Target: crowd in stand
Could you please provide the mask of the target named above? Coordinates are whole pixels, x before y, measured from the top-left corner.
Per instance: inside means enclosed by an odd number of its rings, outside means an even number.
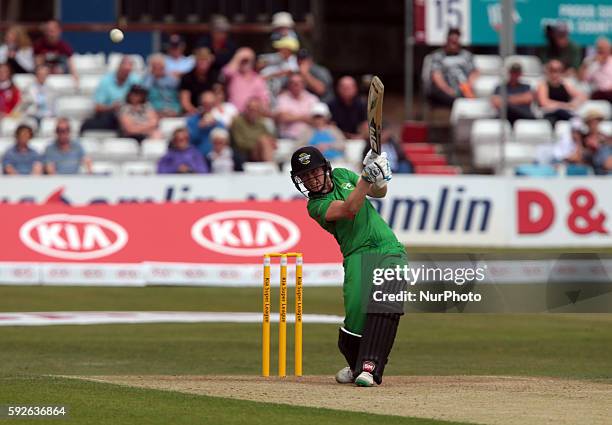
[[[94,131],[115,131],[117,136],[141,141],[161,138],[159,123],[165,118],[184,117],[184,126],[173,131],[166,154],[158,161],[158,173],[195,173],[242,171],[243,162],[274,162],[279,138],[293,140],[296,146],[315,145],[331,158],[341,160],[347,139],[365,140],[367,134],[366,107],[357,90],[357,83],[353,77],[345,76],[337,81],[337,96],[330,70],[314,61],[312,55],[302,47],[292,16],[285,11],[273,15],[270,51],[258,55],[250,47],[238,47],[230,35],[228,20],[219,15],[212,20],[210,33],[200,39],[191,54],[187,54],[185,40],[178,34],[170,34],[164,53],[155,53],[148,58],[147,69],[142,73],[136,72],[134,60],[130,55],[123,56],[116,67],[101,78],[93,95],[94,113],[84,120],[80,129],[65,133],[71,121],[56,115],[54,92],[47,84],[49,75],[70,74],[78,85],[79,77],[74,65],[72,48],[62,37],[62,29],[57,21],[46,22],[41,39],[32,43],[24,29],[15,25],[7,30],[0,51],[0,117],[18,117],[21,123],[15,131],[15,145],[4,154],[2,167],[5,174],[77,173],[91,171],[91,162],[74,135]],[[42,155],[27,145],[45,117],[58,117],[55,140]],[[11,77],[17,73],[34,73],[35,81],[21,93]]]
[[[592,53],[583,58],[582,49],[571,40],[567,25],[561,23],[546,27],[547,45],[538,53],[545,68],[543,74],[533,86],[522,81],[522,66],[518,62],[508,64],[508,75],[504,84],[508,96],[507,107],[507,119],[512,125],[518,120],[546,119],[554,127],[558,121],[572,121],[572,128],[576,129],[556,142],[559,146],[554,150],[565,154],[555,156],[555,162],[577,163],[591,166],[599,174],[612,173],[612,135],[603,133],[594,123],[600,123],[605,119],[599,112],[591,111],[582,117],[577,113],[586,100],[603,100],[612,103],[612,53],[610,40],[602,36],[597,39]],[[451,108],[458,98],[476,98],[475,86],[480,74],[475,64],[474,55],[460,44],[461,33],[457,28],[448,31],[446,44],[430,55],[430,79],[425,92],[431,105]],[[501,84],[494,89],[490,97],[491,104],[499,113],[502,109]]]

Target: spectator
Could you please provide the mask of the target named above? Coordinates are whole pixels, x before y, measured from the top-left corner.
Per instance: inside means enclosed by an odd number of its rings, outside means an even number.
[[[506,88],[508,96],[507,117],[511,124],[520,119],[536,119],[531,109],[534,98],[531,88],[528,84],[521,83],[520,79],[522,75],[522,68],[519,63],[515,63],[510,66],[508,80],[506,84]],[[499,111],[502,107],[501,90],[501,86],[498,86],[495,90],[491,100],[494,107]]]
[[[181,108],[178,97],[178,79],[172,75],[166,74],[165,59],[164,55],[160,54],[154,54],[149,57],[149,71],[143,80],[143,86],[148,90],[150,103],[160,117],[177,117],[181,111]]]
[[[33,136],[33,129],[27,125],[22,125],[18,126],[15,132],[15,145],[6,151],[2,159],[2,168],[4,173],[10,175],[28,175],[26,174],[38,175],[42,174],[42,158],[37,152],[27,145]]]
[[[78,174],[82,165],[88,174],[92,172],[92,164],[90,159],[86,155],[81,145],[77,142],[71,140],[71,131],[69,119],[61,117],[57,119],[56,130],[56,140],[45,150],[44,157],[44,165],[46,174]]]
[[[215,95],[215,105],[212,111],[214,117],[223,127],[228,128],[231,126],[233,120],[239,113],[238,109],[231,103],[226,102],[225,87],[220,83],[215,83],[213,87],[213,92]]]
[[[591,110],[586,113],[583,126],[581,120],[577,118],[572,119],[571,138],[559,140],[555,148],[555,157],[569,164],[587,165],[593,168],[596,174],[609,174],[612,170],[612,137],[604,135],[600,130],[599,127],[604,118],[602,114],[595,110]]]
[[[16,25],[7,29],[4,40],[4,44],[0,46],[0,63],[8,63],[13,74],[18,73],[31,73],[34,69],[34,59],[32,45],[31,41],[27,33],[23,27]]]
[[[347,139],[366,139],[368,130],[367,127],[367,115],[366,104],[358,95],[358,88],[355,79],[349,76],[344,76],[338,80],[337,87],[337,96],[329,105],[333,121],[344,134]]]
[[[300,73],[304,79],[307,90],[319,97],[322,102],[328,103],[333,100],[333,79],[329,70],[321,65],[314,63],[313,59],[310,53],[307,49],[300,49],[297,55],[297,59]]]
[[[382,152],[387,153],[387,158],[393,173],[412,173],[412,165],[406,156],[400,145],[386,123],[383,123],[382,135],[381,140],[382,144],[381,146]],[[370,149],[369,143],[365,143],[362,157],[365,157]]]
[[[581,64],[582,58],[582,53],[581,48],[570,40],[568,28],[565,23],[559,23],[555,25],[550,25],[546,27],[546,31],[547,45],[542,52],[542,59],[545,64],[554,59],[559,60],[563,65],[566,76],[575,76]]]
[[[190,145],[190,137],[187,128],[179,128],[174,131],[166,154],[159,160],[157,172],[161,174],[194,173],[200,174],[210,172],[200,152],[195,146]]]
[[[305,90],[304,81],[300,74],[296,73],[289,77],[287,89],[279,95],[275,113],[278,124],[280,137],[297,140],[302,132],[307,128],[310,121],[310,116],[313,106],[320,101],[316,96]]]
[[[224,66],[228,64],[234,55],[237,48],[235,43],[229,35],[230,25],[226,17],[221,15],[212,17],[210,27],[211,29],[210,34],[203,36],[198,46],[208,48],[216,58],[212,66],[213,70],[216,74],[219,74]]]
[[[123,137],[130,137],[136,139],[139,143],[146,138],[161,138],[161,134],[158,129],[158,116],[151,104],[147,102],[147,91],[143,86],[137,85],[133,85],[126,96],[125,103],[120,109],[118,114],[118,118],[120,125],[120,135]]]
[[[250,161],[263,161],[268,162],[273,161],[276,148],[276,140],[266,125],[264,119],[262,112],[263,106],[259,98],[255,97],[248,100],[244,112],[235,119],[230,130],[234,144],[242,157],[246,158]]]
[[[212,148],[212,144],[210,138],[210,134],[213,129],[217,127],[222,127],[222,124],[216,120],[213,114],[213,110],[216,102],[216,96],[211,90],[201,93],[200,111],[188,118],[187,122],[187,126],[192,144],[198,148],[203,156],[206,156]]]
[[[198,48],[195,54],[195,65],[192,71],[182,76],[179,88],[179,96],[181,105],[184,111],[188,114],[192,114],[198,111],[196,106],[203,92],[207,91],[212,89],[213,85],[217,80],[217,76],[211,68],[214,58],[209,49],[205,48]]]
[[[473,90],[474,82],[478,75],[478,72],[475,67],[472,54],[468,51],[462,48],[460,41],[461,33],[459,29],[453,28],[448,31],[446,45],[431,54],[431,86],[428,95],[430,101],[434,104],[443,106],[452,107],[455,99],[462,97],[470,98],[474,97]]]
[[[128,56],[123,56],[116,71],[109,73],[102,78],[98,86],[94,95],[95,107],[95,115],[84,122],[81,131],[92,129],[98,129],[119,130],[119,125],[116,114],[123,103],[131,87],[139,82],[139,78],[133,71],[133,60]]]
[[[240,156],[235,150],[230,147],[229,138],[229,134],[227,130],[223,128],[217,127],[211,133],[212,145],[213,145],[212,149],[208,154],[206,158],[208,166],[212,173],[219,174],[227,174],[236,171],[243,171],[243,162]]]
[[[21,94],[17,87],[13,84],[10,66],[6,63],[2,63],[0,66],[0,118],[13,113],[17,111],[16,107],[19,103],[21,99]]]
[[[59,22],[55,20],[50,20],[43,26],[43,37],[35,42],[34,47],[34,52],[36,64],[46,64],[50,69],[52,74],[61,74],[70,73],[78,81],[78,75],[72,61],[73,49],[67,42],[61,39],[62,34],[62,30]]]
[[[585,59],[581,69],[582,79],[590,84],[592,91],[591,98],[598,100],[607,100],[612,103],[612,57],[610,40],[605,37],[599,37],[596,42],[596,54],[592,57]]]
[[[302,146],[306,145],[315,146],[330,160],[334,160],[342,158],[344,150],[345,142],[344,135],[334,124],[330,123],[331,114],[327,104],[320,102],[314,104],[310,112],[312,126],[305,129],[300,137],[300,143]]]
[[[546,80],[539,83],[536,94],[538,103],[544,113],[544,118],[550,121],[553,126],[558,120],[567,120],[571,119],[577,107],[586,100],[586,96],[567,82],[563,80],[563,65],[559,60],[553,59],[546,64]]]
[[[265,80],[255,70],[255,53],[251,48],[239,48],[236,53],[229,63],[222,69],[222,74],[226,82],[229,101],[241,112],[243,112],[249,99],[256,97],[260,99],[266,109],[269,105],[269,95],[267,86]]]
[[[172,34],[169,38],[166,57],[166,71],[169,75],[178,79],[189,72],[191,72],[195,65],[195,58],[192,56],[187,56],[184,54],[185,50],[185,43],[181,36],[177,34]]]
[[[295,39],[288,36],[277,41],[275,41],[273,45],[276,50],[276,53],[261,55],[258,62],[258,67],[263,67],[261,74],[267,81],[269,90],[272,98],[273,103],[287,82],[288,76],[299,71],[299,67],[297,62],[297,58],[295,54],[299,49],[299,42]]]
[[[277,41],[283,38],[288,37],[292,38],[299,42],[299,38],[296,32],[294,31],[295,23],[291,14],[288,12],[281,11],[274,14],[272,18],[272,22],[271,24],[273,31],[270,38],[273,44]]]
[[[26,115],[33,118],[38,124],[43,118],[54,116],[54,98],[53,93],[46,85],[46,81],[49,74],[49,69],[45,64],[36,66],[35,74],[36,78],[35,82],[27,88],[27,90],[24,94],[24,109]]]

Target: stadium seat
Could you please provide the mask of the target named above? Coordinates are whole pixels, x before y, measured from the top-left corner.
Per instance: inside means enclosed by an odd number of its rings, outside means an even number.
[[[163,136],[163,137],[170,138],[172,134],[172,132],[178,128],[186,126],[186,119],[181,117],[174,118],[164,118],[160,119],[159,124],[159,128]]]
[[[612,121],[605,121],[600,124],[600,128],[599,126],[601,132],[608,136],[612,136]]]
[[[452,108],[450,120],[451,124],[456,125],[459,119],[468,119],[491,118],[495,117],[497,113],[495,109],[491,104],[489,100],[484,98],[479,99],[459,98],[454,103]]]
[[[0,120],[0,136],[6,137],[10,137],[14,136],[15,131],[17,127],[20,123],[20,119],[9,117],[5,117]]]
[[[92,164],[92,173],[98,175],[119,175],[121,170],[120,166],[116,163],[103,161],[94,161]]]
[[[59,97],[56,101],[56,112],[58,116],[65,116],[70,118],[83,120],[92,115],[94,111],[94,103],[93,99],[87,96],[65,96],[63,97]]]
[[[275,162],[284,162],[289,160],[294,150],[296,149],[297,145],[295,141],[290,139],[277,139],[277,148],[275,152]]]
[[[84,95],[89,95],[87,96],[93,95],[97,88],[103,75],[97,74],[93,74],[89,75],[84,75],[80,76],[79,81],[79,92]]]
[[[77,83],[71,75],[65,74],[56,74],[52,75],[48,75],[45,85],[57,96],[74,95],[77,91]]]
[[[0,137],[0,155],[3,155],[5,151],[9,148],[15,143],[14,138],[10,137]]]
[[[25,90],[35,82],[35,76],[32,74],[16,74],[12,76],[12,78],[13,82],[18,89],[22,92]]]
[[[553,142],[553,131],[550,122],[546,120],[517,120],[514,125],[515,140],[520,143],[532,144],[536,145],[541,144],[549,144]]]
[[[517,165],[533,163],[536,157],[536,146],[509,142],[504,145],[505,166],[512,169]],[[491,144],[474,145],[473,156],[473,162],[476,167],[483,168],[495,167],[499,165],[500,161],[500,148],[499,144],[495,145]]]
[[[447,165],[415,165],[415,174],[434,175],[457,175],[461,174],[461,168],[457,166]]]
[[[264,175],[275,174],[279,174],[279,169],[276,163],[272,162],[245,162],[243,166],[244,172],[250,174]]]
[[[496,76],[488,75],[484,75],[477,78],[474,84],[474,92],[477,97],[488,97],[493,95],[495,89],[499,86],[500,82],[500,77]]]
[[[347,140],[345,143],[344,160],[351,164],[351,169],[357,164],[361,163],[363,159],[363,153],[365,145],[365,141],[358,139],[354,140]]]
[[[497,55],[474,55],[474,61],[476,69],[480,72],[481,75],[499,76],[501,69],[503,65],[503,61],[501,57]]]
[[[408,157],[410,161],[415,167],[420,166],[444,166],[448,165],[447,161],[446,156],[439,154],[435,153],[433,154],[413,154]]]
[[[29,146],[36,151],[41,154],[43,154],[48,146],[53,142],[53,140],[49,138],[32,138],[29,142]]]
[[[402,146],[405,154],[408,156],[412,154],[433,154],[437,153],[436,145],[427,143],[414,143],[410,144],[405,144]]]
[[[41,120],[39,127],[38,134],[42,137],[54,137],[56,133],[55,131],[56,127],[57,119],[53,117],[46,117]],[[79,132],[81,125],[82,124],[80,120],[70,119],[71,133],[73,137],[77,136]]]
[[[144,161],[135,161],[131,162],[126,162],[122,164],[121,168],[122,174],[127,176],[134,175],[151,175],[156,174],[156,164],[152,162]]]
[[[557,141],[564,137],[569,136],[571,130],[571,126],[569,121],[557,121],[555,125],[554,132],[555,141]]]
[[[474,122],[471,129],[470,141],[472,146],[481,145],[487,145],[498,146],[501,140],[502,132],[502,120],[498,119],[479,119]],[[504,125],[506,133],[506,140],[512,140],[512,133],[510,124],[507,120]]]
[[[121,160],[125,161],[137,159],[139,151],[139,146],[137,140],[130,138],[116,138],[114,139],[108,139],[103,141],[102,144],[101,154],[108,158],[112,158],[116,160]]]
[[[143,159],[156,160],[160,158],[167,153],[168,146],[168,142],[164,139],[144,139],[141,144],[141,156]]]
[[[72,57],[73,64],[79,76],[83,76],[87,74],[102,74],[106,72],[106,59],[104,53],[100,53],[94,54],[89,53],[87,54],[74,54]]]
[[[521,83],[529,85],[531,88],[531,90],[535,92],[539,83],[543,80],[543,76],[523,76],[519,79]]]
[[[102,151],[102,145],[100,141],[96,139],[90,138],[80,138],[79,142],[88,156],[95,159],[101,155]]]
[[[112,72],[116,70],[124,54],[115,52],[109,54],[108,59],[108,64],[107,71]],[[134,64],[133,69],[135,72],[140,73],[145,70],[145,64],[144,60],[142,56],[138,54],[131,54],[129,55],[133,60]]]
[[[610,120],[612,117],[612,108],[609,101],[604,100],[589,100],[584,102],[578,110],[577,113],[579,116],[584,117],[590,110],[595,110],[603,114],[605,120]]]
[[[108,139],[116,138],[119,136],[118,135],[117,131],[111,130],[87,130],[83,132],[82,137],[91,138],[97,139],[101,141]]]
[[[505,67],[508,68],[511,64],[515,63],[519,63],[522,67],[523,75],[530,76],[541,76],[543,72],[542,63],[539,57],[530,55],[514,55],[508,56],[505,60]]]

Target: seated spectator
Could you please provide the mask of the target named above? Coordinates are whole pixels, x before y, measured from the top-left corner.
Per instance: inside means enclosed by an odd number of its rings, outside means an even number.
[[[226,102],[225,87],[220,83],[216,83],[213,87],[213,92],[215,95],[215,105],[212,111],[213,115],[218,122],[222,124],[223,127],[228,128],[231,126],[233,120],[239,113],[238,109],[232,103]]]
[[[522,73],[522,68],[519,63],[515,63],[510,66],[508,80],[506,84],[506,88],[508,96],[507,117],[511,124],[520,119],[536,119],[531,109],[534,98],[531,88],[528,84],[521,83],[520,80]],[[498,86],[495,90],[491,100],[494,107],[500,112],[502,106],[501,91],[501,86]]]
[[[255,97],[248,100],[245,111],[234,120],[230,130],[233,142],[240,155],[250,161],[261,161],[268,162],[273,161],[276,148],[276,140],[266,125],[264,119],[262,111],[263,107],[260,99]]]
[[[302,146],[308,145],[317,147],[329,160],[334,160],[342,158],[345,145],[345,139],[343,134],[335,125],[330,122],[331,115],[328,106],[324,103],[320,102],[313,105],[310,113],[312,126],[305,129],[299,139]]]
[[[300,74],[296,73],[289,77],[287,89],[279,95],[275,112],[280,137],[297,140],[302,132],[308,127],[310,120],[310,116],[313,106],[320,101],[316,96],[305,90],[304,81]]]
[[[329,104],[332,120],[344,134],[346,139],[363,139],[367,138],[368,129],[367,122],[367,109],[365,101],[359,97],[357,84],[354,78],[349,76],[344,76],[338,80],[337,87],[337,94],[334,100]]]
[[[599,127],[604,118],[602,114],[595,110],[587,112],[584,119],[584,126],[579,122],[572,122],[571,142],[561,140],[554,149],[557,157],[567,163],[572,164],[588,165],[594,169],[596,174],[607,174],[612,172],[612,137],[604,135],[600,130]]]
[[[133,71],[133,60],[128,56],[123,56],[116,71],[109,73],[102,78],[94,94],[95,108],[95,113],[93,117],[86,120],[83,124],[81,131],[92,129],[98,129],[119,130],[119,125],[116,115],[123,103],[127,94],[133,85],[138,83],[140,79]]]
[[[17,113],[17,106],[21,99],[21,94],[17,87],[13,84],[11,72],[9,65],[3,62],[0,66],[0,119],[5,116]]]
[[[4,43],[0,47],[0,63],[8,63],[13,74],[18,73],[31,73],[34,69],[34,59],[32,45],[31,41],[27,33],[23,27],[16,25],[8,28],[5,34]]]
[[[550,121],[553,126],[558,120],[570,120],[573,116],[577,107],[586,100],[586,96],[575,88],[569,83],[563,80],[563,64],[558,60],[554,59],[546,64],[546,79],[538,84],[536,93],[537,101],[544,114],[544,118]]]
[[[216,95],[211,91],[206,91],[201,94],[200,109],[197,113],[191,116],[187,120],[187,126],[192,144],[197,147],[203,156],[206,156],[212,148],[210,134],[215,127],[222,127],[221,122],[217,121],[213,113],[216,101]]]
[[[315,63],[310,53],[307,49],[299,49],[297,56],[298,64],[299,68],[299,72],[302,76],[306,85],[306,89],[320,98],[322,102],[327,103],[331,102],[334,98],[333,89],[333,79],[329,70],[323,66]]]
[[[235,150],[230,147],[229,134],[227,130],[218,126],[211,133],[212,144],[213,146],[211,150],[206,157],[207,164],[212,173],[219,174],[227,174],[236,171],[243,171],[243,162],[240,156]]]
[[[185,50],[185,43],[181,36],[177,34],[172,34],[169,39],[166,55],[166,72],[177,79],[192,71],[195,65],[195,58],[192,56],[187,56],[184,54]]]
[[[413,169],[412,165],[406,156],[400,145],[397,141],[392,131],[389,130],[389,126],[385,123],[383,123],[382,135],[381,140],[382,144],[381,146],[382,152],[386,153],[391,169],[393,173],[412,173]],[[369,143],[364,143],[364,148],[362,157],[365,157],[370,149]]]
[[[474,82],[478,75],[477,71],[474,64],[473,55],[467,50],[462,48],[460,40],[461,36],[460,30],[452,27],[448,32],[445,46],[435,51],[431,54],[431,86],[429,90],[428,97],[433,104],[442,106],[451,107],[456,99],[461,97],[468,98],[474,98],[473,92]]]
[[[228,64],[236,52],[237,47],[235,43],[229,35],[230,25],[226,17],[218,14],[211,19],[210,28],[211,28],[210,33],[202,37],[198,42],[198,46],[208,48],[214,56],[215,60],[212,66],[213,71],[217,74],[221,73],[222,68]]]
[[[582,80],[588,82],[592,89],[591,98],[595,100],[607,100],[612,103],[612,54],[610,41],[605,37],[598,37],[596,44],[596,54],[592,57],[585,59],[581,69]]]
[[[148,91],[150,104],[160,117],[175,117],[180,114],[181,108],[178,97],[178,88],[179,80],[175,77],[166,73],[165,60],[163,54],[154,54],[149,57],[149,72],[144,78],[142,84]]]
[[[72,61],[73,49],[67,42],[61,39],[62,33],[62,29],[59,22],[55,20],[50,20],[43,26],[43,37],[35,42],[33,48],[36,64],[46,64],[50,69],[52,74],[63,74],[70,73],[78,81],[78,75]]]
[[[2,167],[4,174],[13,175],[26,175],[30,174],[34,175],[38,175],[42,174],[42,158],[37,152],[27,145],[33,136],[33,129],[26,125],[19,125],[15,132],[15,145],[6,151],[2,159]]]
[[[580,67],[582,59],[582,48],[570,40],[568,26],[564,23],[559,23],[555,25],[550,25],[546,27],[546,32],[547,44],[541,54],[542,62],[547,63],[554,59],[559,60],[563,65],[565,72],[565,76],[575,76]]]
[[[157,171],[160,174],[196,173],[200,174],[209,172],[209,169],[205,162],[199,150],[190,144],[190,140],[189,133],[186,128],[179,128],[173,131],[172,139],[170,140],[167,153],[159,160]]]
[[[292,16],[289,12],[282,11],[274,14],[272,18],[271,27],[272,25],[273,30],[270,37],[272,43],[273,43],[283,38],[288,37],[292,38],[299,42],[300,41],[298,36],[294,29],[295,23]]]
[[[208,48],[201,48],[196,50],[195,55],[195,65],[192,71],[182,76],[179,87],[179,97],[182,108],[188,114],[192,114],[196,112],[198,103],[203,92],[207,91],[212,89],[214,83],[217,82],[217,74],[211,68],[214,61],[214,57]]]
[[[147,92],[145,88],[139,85],[133,85],[126,96],[125,104],[119,109],[118,118],[120,125],[120,133],[121,137],[130,137],[136,139],[139,143],[146,138],[160,138],[161,134],[158,128],[158,115],[147,100]]]
[[[226,83],[229,101],[241,112],[245,111],[246,104],[249,99],[256,97],[260,99],[266,109],[269,105],[269,94],[267,85],[265,79],[255,71],[255,52],[251,49],[246,47],[238,49],[236,53],[229,63],[222,69],[222,74]]]
[[[36,78],[35,82],[29,86],[24,96],[24,107],[26,115],[35,119],[38,124],[43,118],[54,116],[54,98],[53,93],[46,85],[46,81],[49,74],[49,69],[45,64],[36,66],[35,74]]]
[[[46,174],[78,174],[82,165],[88,174],[92,172],[92,164],[90,158],[86,156],[85,151],[79,143],[71,140],[71,131],[69,119],[61,117],[57,119],[56,130],[56,138],[54,142],[46,148],[44,155],[44,166]]]
[[[295,39],[288,36],[277,41],[275,41],[273,45],[276,50],[276,53],[262,55],[259,57],[257,66],[261,71],[261,75],[266,79],[273,103],[287,82],[289,76],[294,73],[299,72],[299,67],[297,61],[296,53],[299,49],[299,42]]]

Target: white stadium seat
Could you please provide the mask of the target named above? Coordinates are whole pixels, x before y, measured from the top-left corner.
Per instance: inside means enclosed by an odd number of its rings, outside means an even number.
[[[503,66],[503,61],[501,57],[497,55],[474,55],[474,61],[476,69],[483,75],[492,75],[499,76],[500,73]]]
[[[29,147],[41,154],[43,154],[48,146],[52,143],[53,143],[53,140],[49,138],[32,138],[29,142]]]
[[[152,162],[144,161],[135,161],[131,162],[126,162],[121,165],[122,174],[127,176],[132,175],[151,175],[156,174],[156,164]]]
[[[600,124],[600,131],[606,135],[611,136],[612,136],[612,121],[605,121]]]
[[[118,53],[110,53],[108,60],[108,65],[107,69],[110,73],[116,70],[124,54]],[[133,59],[134,66],[133,67],[133,71],[139,73],[145,70],[145,64],[144,60],[142,56],[137,54],[132,54],[128,55]]]
[[[537,147],[532,145],[528,145],[510,142],[504,145],[505,166],[511,166],[529,163],[533,163],[536,157]],[[478,145],[474,147],[473,156],[473,162],[475,166],[480,168],[489,167],[496,167],[500,162],[501,146],[499,145]]]
[[[59,116],[82,120],[87,118],[93,114],[94,110],[94,103],[93,99],[87,96],[66,96],[57,98],[55,106],[56,106],[56,114]]]
[[[120,166],[117,164],[112,162],[98,161],[94,161],[92,164],[92,170],[93,174],[102,175],[119,175],[121,170]]]
[[[172,136],[172,132],[178,128],[182,127],[186,127],[186,119],[181,117],[171,118],[161,118],[159,122],[159,128],[163,136],[168,138]]]
[[[610,120],[612,117],[612,108],[609,101],[604,100],[588,100],[582,104],[577,113],[579,116],[584,117],[590,111],[595,110],[599,112],[603,115],[605,120]]]
[[[569,121],[557,121],[555,125],[554,131],[555,135],[555,140],[557,141],[565,137],[569,137],[571,130],[571,126]]]
[[[46,80],[45,84],[56,96],[72,95],[77,92],[77,83],[71,75],[63,74],[57,74],[53,75],[49,75]]]
[[[363,140],[358,139],[356,140],[347,140],[345,143],[344,160],[351,164],[351,170],[357,163],[361,163],[363,159],[363,152],[365,144]]]
[[[99,140],[91,138],[80,138],[79,142],[88,156],[95,158],[101,155],[102,151],[102,144]]]
[[[284,162],[289,160],[294,150],[296,149],[297,145],[296,141],[289,139],[277,139],[277,148],[275,152],[275,161],[280,162]]]
[[[141,144],[141,157],[145,159],[156,160],[160,158],[166,154],[168,147],[168,141],[164,139],[144,139]]]
[[[474,92],[477,97],[488,97],[493,95],[495,89],[499,86],[500,82],[500,77],[496,76],[489,75],[485,75],[477,78],[474,84]]]
[[[514,128],[515,138],[517,142],[522,143],[538,145],[539,144],[549,144],[553,142],[553,130],[549,121],[545,120],[517,120],[514,124]]]
[[[542,75],[543,71],[542,63],[539,57],[535,56],[527,55],[514,55],[508,56],[505,60],[505,65],[507,69],[514,63],[518,63],[521,65],[523,74],[527,76],[537,76]]]
[[[20,123],[20,119],[9,117],[5,117],[0,120],[0,135],[4,137],[10,137],[14,136],[15,131],[17,127]]]
[[[264,175],[275,174],[279,174],[279,169],[277,164],[273,162],[245,162],[243,166],[244,172],[250,174]]]
[[[88,53],[90,54],[74,54],[72,57],[72,61],[78,75],[82,76],[88,74],[102,74],[106,72],[106,62],[105,53],[100,53],[94,54]]]
[[[117,131],[111,130],[87,130],[82,133],[83,137],[96,139],[102,141],[106,139],[110,139],[119,137]]]
[[[453,104],[450,120],[452,125],[456,125],[459,119],[469,119],[490,118],[494,118],[497,114],[497,112],[488,99],[483,98],[479,99],[459,98]]]
[[[22,92],[25,90],[35,82],[35,76],[32,74],[16,74],[12,76],[12,78],[13,82],[18,89]]]
[[[116,138],[114,139],[108,139],[104,141],[103,140],[101,153],[106,157],[110,157],[122,160],[129,160],[137,158],[139,151],[139,146],[137,140],[130,138]]]
[[[0,155],[3,155],[5,151],[9,148],[15,143],[14,138],[10,137],[0,137]]]
[[[472,146],[485,144],[488,145],[499,145],[501,141],[502,131],[502,120],[498,119],[479,119],[474,122],[472,126],[470,139]],[[506,140],[511,140],[512,136],[511,127],[509,122],[505,120],[504,125],[506,133]]]
[[[103,75],[99,74],[93,74],[89,75],[84,75],[80,76],[79,81],[79,92],[84,95],[93,95],[97,88]]]

